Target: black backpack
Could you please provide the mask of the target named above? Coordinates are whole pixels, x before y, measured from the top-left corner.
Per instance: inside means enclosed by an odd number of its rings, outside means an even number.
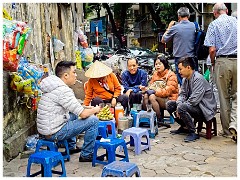
[[[209,48],[206,46],[204,46],[204,42],[206,34],[207,33],[202,30],[201,30],[197,22],[194,22],[196,28],[195,37],[195,42],[194,47],[195,57],[199,60],[204,60],[208,57],[209,53]]]

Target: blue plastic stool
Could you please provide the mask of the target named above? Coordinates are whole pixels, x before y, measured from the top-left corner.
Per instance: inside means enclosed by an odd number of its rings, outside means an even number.
[[[137,155],[141,154],[141,151],[146,149],[150,150],[150,143],[149,134],[147,129],[133,127],[128,129],[127,129],[123,131],[122,135],[122,139],[123,139],[127,136],[130,135],[130,137],[132,137],[134,141],[134,147],[135,155]],[[144,137],[146,138],[146,142],[142,142],[142,138]],[[131,139],[130,141],[126,142],[126,146],[127,145],[131,143]]]
[[[98,136],[105,138],[108,136],[108,133],[105,125],[103,124],[99,124],[98,127]]]
[[[164,113],[165,109],[160,109],[161,117],[163,117],[163,119],[164,123],[169,122],[167,123],[174,124],[175,120],[173,116],[172,115],[168,116],[165,116]]]
[[[45,151],[40,151],[36,153],[30,155],[30,156],[28,160],[27,171],[27,177],[34,177],[40,174],[43,176],[41,177],[52,177],[52,174],[58,174],[62,176],[60,177],[66,177],[66,173],[65,166],[64,162],[63,157],[60,152],[48,151],[43,150]],[[41,164],[41,170],[32,174],[30,174],[31,167],[32,163],[39,164]],[[62,169],[61,173],[60,171],[58,171],[52,170],[53,166],[54,168],[56,163],[57,165],[60,161]]]
[[[113,120],[105,121],[100,121],[99,119],[98,131],[100,136],[102,136],[104,138],[110,137],[112,138],[116,138],[116,130],[115,123],[115,119],[111,119]],[[110,135],[108,132],[107,134],[108,130],[107,126],[108,126],[109,124],[111,127],[112,134]]]
[[[114,177],[131,177],[135,174],[136,177],[140,177],[140,173],[139,169],[137,165],[133,163],[120,161],[115,161],[107,165],[103,168],[101,177],[113,176]]]
[[[48,147],[50,151],[53,151],[58,152],[58,145],[64,145],[65,149],[65,152],[62,153],[64,160],[65,158],[68,162],[70,160],[70,156],[69,151],[68,144],[67,140],[59,141],[56,143],[54,141],[50,141],[43,139],[39,139],[37,143],[35,152],[39,152],[41,147],[44,146]]]
[[[133,127],[136,127],[136,120],[138,112],[137,110],[132,110],[131,109],[130,114],[133,118]]]
[[[125,161],[129,162],[128,153],[128,152],[125,140],[121,139],[113,138],[106,138],[106,140],[110,140],[110,142],[100,142],[100,140],[96,140],[95,143],[94,149],[93,156],[92,166],[95,167],[96,162],[97,163],[105,165],[110,163],[116,160],[116,156],[117,157],[123,158],[119,160],[121,161]],[[122,146],[124,150],[124,155],[118,154],[116,154],[116,149],[118,146]],[[100,147],[104,147],[102,148],[106,149],[106,153],[99,156],[98,157],[97,152]],[[107,157],[107,161],[104,161],[104,157],[106,156]]]
[[[174,120],[173,116],[171,116],[163,119],[164,123],[167,122],[171,124],[174,124],[175,120]]]
[[[141,123],[142,124],[146,125],[146,128],[145,126],[141,126],[141,128],[145,128],[148,129],[149,133],[149,137],[151,138],[155,138],[155,137],[158,133],[158,129],[156,113],[152,110],[151,112],[144,111],[140,111],[137,115],[136,122],[136,127],[140,127]]]

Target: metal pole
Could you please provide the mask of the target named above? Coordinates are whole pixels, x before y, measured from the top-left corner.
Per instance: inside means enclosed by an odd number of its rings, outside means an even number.
[[[204,15],[202,13],[202,28],[201,26],[202,30],[206,29],[204,27]],[[202,3],[201,2],[202,6],[202,12],[204,12],[204,4]]]
[[[96,26],[96,40],[97,52],[97,56],[99,52],[98,49],[99,45],[98,38],[98,26]]]

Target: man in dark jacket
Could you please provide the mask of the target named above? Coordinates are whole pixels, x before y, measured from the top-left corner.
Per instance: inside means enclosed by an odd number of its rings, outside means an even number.
[[[141,88],[147,86],[147,72],[143,70],[138,68],[138,63],[137,59],[133,58],[127,60],[127,64],[128,70],[125,70],[122,74],[122,82],[124,90],[124,93],[129,97],[129,101],[130,107],[133,107],[133,104],[142,104],[142,95]]]
[[[180,75],[183,77],[183,81],[179,95],[177,101],[168,101],[166,104],[167,109],[171,115],[174,111],[176,116],[175,120],[180,125],[180,129],[176,130],[169,131],[173,134],[177,134],[186,133],[189,135],[183,141],[188,142],[194,141],[200,137],[195,133],[195,127],[193,118],[196,118],[196,120],[204,118],[207,121],[211,120],[215,116],[217,108],[217,104],[213,92],[212,88],[208,81],[205,80],[203,76],[194,70],[194,63],[191,57],[184,57],[179,60],[178,66]]]

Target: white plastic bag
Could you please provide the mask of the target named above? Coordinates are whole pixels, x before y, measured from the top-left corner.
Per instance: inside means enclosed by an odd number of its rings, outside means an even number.
[[[27,138],[26,146],[27,150],[35,150],[36,149],[36,145],[38,141],[39,137],[39,135],[37,134],[33,135],[32,135]]]
[[[65,45],[65,44],[60,41],[61,40],[55,39],[54,38],[53,47],[54,52],[58,52],[62,50]]]

